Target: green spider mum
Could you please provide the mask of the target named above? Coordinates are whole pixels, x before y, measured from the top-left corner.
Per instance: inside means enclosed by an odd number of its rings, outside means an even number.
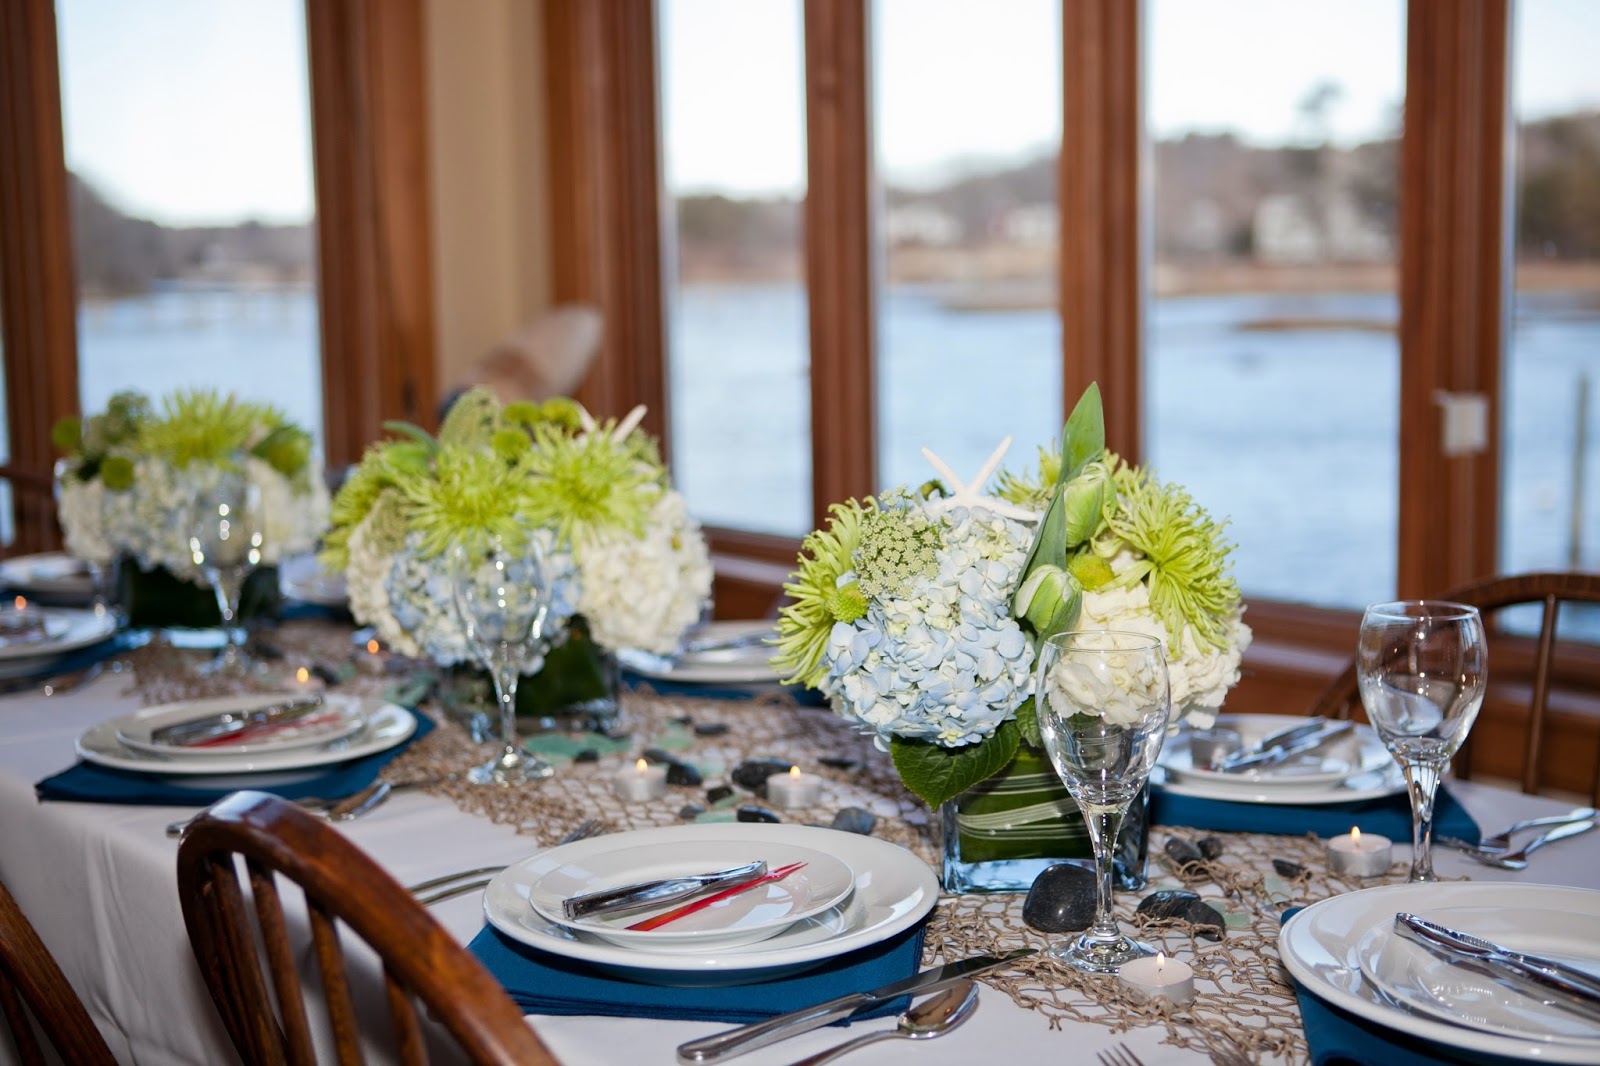
[[[1005,501],[1040,512],[1044,511],[1049,505],[1061,472],[1061,449],[1058,442],[1048,446],[1039,447],[1039,462],[1035,469],[1019,474],[1001,470],[996,482],[996,495]]]
[[[1148,576],[1151,606],[1175,640],[1187,621],[1201,641],[1218,648],[1226,647],[1226,633],[1223,620],[1239,602],[1239,586],[1228,572],[1231,544],[1223,538],[1225,523],[1215,521],[1180,487],[1159,482],[1146,472],[1121,465],[1114,474],[1119,499],[1116,506],[1108,509],[1109,531],[1145,557],[1139,564],[1119,576],[1118,581],[1127,585]]]
[[[239,454],[253,435],[263,428],[270,430],[285,424],[288,419],[272,406],[241,401],[230,395],[225,396],[213,390],[179,390],[165,399],[161,416],[151,420],[141,428],[139,443],[141,451],[165,458],[181,469],[197,461],[227,466],[236,465]]]
[[[458,539],[470,542],[492,532],[512,535],[518,514],[526,509],[530,488],[523,471],[493,453],[475,449],[441,448],[434,460],[432,476],[409,476],[399,479],[394,486],[403,497],[410,528],[421,536],[420,551],[425,559],[444,554]]]
[[[839,621],[853,621],[865,612],[865,598],[854,582],[841,590],[838,579],[853,568],[853,556],[862,540],[864,525],[877,510],[876,501],[869,497],[862,501],[851,500],[831,506],[828,526],[808,534],[802,543],[799,568],[783,588],[791,601],[780,611],[777,645],[779,651],[772,664],[785,683],[816,687],[824,677],[823,657],[833,625]]]
[[[594,532],[619,528],[636,535],[641,533],[662,486],[660,469],[641,463],[627,443],[618,444],[602,432],[573,437],[548,424],[534,427],[534,446],[519,466],[520,475],[529,479],[524,491],[531,517],[539,523],[554,526],[562,539],[575,544]]]

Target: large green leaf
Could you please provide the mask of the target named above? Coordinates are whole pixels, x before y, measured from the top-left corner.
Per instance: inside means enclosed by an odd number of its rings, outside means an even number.
[[[895,738],[891,740],[890,753],[899,775],[908,788],[931,807],[935,808],[1002,770],[1014,756],[1021,740],[1021,733],[1015,723],[1007,721],[988,739],[980,743],[954,749],[944,748],[932,743]]]
[[[1038,721],[1035,697],[1030,697],[1017,709],[1015,721],[1018,727],[1022,743],[1034,748],[1043,748],[1043,742]]]
[[[1103,406],[1097,383],[1091,383],[1080,398],[1066,424],[1063,435],[1063,459],[1058,487],[1069,482],[1079,474],[1085,465],[1100,456],[1105,450]]]

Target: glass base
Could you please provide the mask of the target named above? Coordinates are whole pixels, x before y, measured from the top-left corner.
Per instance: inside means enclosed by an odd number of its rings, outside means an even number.
[[[1064,964],[1084,972],[1099,973],[1115,973],[1125,964],[1139,958],[1156,956],[1156,947],[1119,935],[1114,941],[1101,941],[1092,939],[1085,933],[1070,941],[1055,945],[1046,950],[1046,954]]]
[[[535,782],[551,777],[554,771],[552,766],[542,760],[513,752],[503,752],[489,762],[474,768],[467,773],[467,780],[473,784],[511,787]]]

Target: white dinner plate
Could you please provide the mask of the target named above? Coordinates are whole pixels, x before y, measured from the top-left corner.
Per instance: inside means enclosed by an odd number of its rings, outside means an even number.
[[[1231,791],[1253,794],[1266,793],[1279,788],[1303,791],[1319,788],[1336,788],[1350,777],[1382,769],[1395,762],[1372,727],[1359,723],[1351,732],[1313,753],[1271,767],[1227,773],[1193,765],[1188,729],[1168,738],[1158,761],[1168,772],[1169,779],[1212,786],[1218,794]],[[1214,727],[1236,730],[1247,749],[1268,735],[1295,723],[1293,719],[1278,715],[1256,714],[1248,715],[1219,715]]]
[[[669,658],[632,650],[618,651],[618,661],[631,672],[649,679],[702,684],[778,684],[780,679],[770,662],[777,650],[763,642],[728,648],[713,648]],[[774,624],[769,620],[712,622],[695,629],[687,640],[691,644],[760,638],[775,635]]]
[[[1574,1043],[1600,1049],[1600,1023],[1545,1003],[1467,967],[1456,965],[1397,933],[1392,922],[1374,927],[1362,938],[1357,950],[1364,975],[1391,999],[1413,1011],[1445,1021],[1529,1040]],[[1561,961],[1600,977],[1600,909],[1584,912],[1455,906],[1424,908],[1413,913],[1426,920],[1491,941],[1509,949]]]
[[[254,754],[214,754],[209,757],[174,759],[128,747],[117,739],[118,731],[130,732],[142,728],[141,716],[170,713],[178,705],[172,704],[147,709],[96,725],[79,736],[74,747],[84,760],[113,768],[160,775],[211,776],[291,770],[332,765],[385,751],[407,740],[416,730],[416,717],[401,706],[373,701],[365,704],[366,728],[325,746]]]
[[[698,951],[732,947],[768,939],[793,923],[836,906],[850,893],[854,879],[850,867],[827,853],[789,843],[716,840],[639,844],[625,837],[611,836],[576,842],[546,851],[528,862],[531,904],[545,919],[624,947],[665,952]],[[628,926],[675,908],[678,902],[616,915],[601,915],[574,921],[565,917],[562,904],[570,897],[644,882],[732,868],[765,859],[769,872],[798,861],[806,865],[783,878],[739,892],[654,930],[630,930]]]
[[[284,559],[279,563],[279,583],[282,594],[287,598],[310,604],[329,607],[345,607],[348,603],[346,579],[343,574],[324,570],[315,554],[303,554]]]
[[[1446,882],[1393,885],[1354,891],[1313,904],[1286,921],[1279,934],[1280,957],[1289,972],[1315,996],[1366,1020],[1458,1049],[1579,1066],[1600,1065],[1600,1046],[1530,1039],[1440,1021],[1396,1003],[1363,972],[1360,961],[1362,940],[1376,927],[1391,927],[1396,913],[1409,912],[1425,915],[1455,908],[1501,909],[1510,920],[1542,910],[1600,916],[1600,891],[1559,886],[1492,883]]]
[[[39,609],[45,614],[52,637],[44,640],[21,642],[0,646],[0,679],[22,677],[41,671],[66,653],[101,642],[115,634],[116,624],[114,617],[105,612],[44,607]]]
[[[159,757],[183,759],[254,756],[325,746],[350,736],[366,726],[367,706],[362,700],[350,696],[324,695],[322,705],[298,720],[255,740],[205,746],[187,746],[157,741],[151,736],[157,729],[226,712],[243,712],[289,702],[304,694],[293,692],[244,694],[151,707],[127,720],[116,730],[116,738],[129,748]]]
[[[61,602],[89,603],[93,597],[93,583],[87,565],[72,555],[62,552],[54,552],[19,556],[0,562],[0,583],[27,596],[42,596]]]
[[[528,871],[541,856],[537,855],[511,866],[495,877],[484,893],[484,908],[487,921],[505,936],[539,950],[605,967],[629,978],[656,984],[715,985],[765,980],[807,968],[835,956],[882,941],[915,925],[936,904],[940,888],[931,869],[911,852],[883,840],[819,827],[747,823],[714,823],[639,830],[606,838],[632,845],[696,845],[714,841],[773,847],[787,844],[832,854],[853,872],[854,890],[838,905],[788,926],[776,935],[756,943],[691,953],[659,952],[618,946],[546,920],[528,902],[534,877]]]

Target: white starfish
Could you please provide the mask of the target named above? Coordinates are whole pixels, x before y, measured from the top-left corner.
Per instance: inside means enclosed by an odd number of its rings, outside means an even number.
[[[610,435],[614,443],[622,443],[642,420],[646,412],[646,406],[641,404],[634,407],[617,426]],[[581,429],[585,435],[594,434],[599,428],[599,424],[585,408],[578,404],[578,411]]]
[[[964,482],[954,474],[948,465],[927,447],[921,448],[921,453],[938,474],[952,488],[949,496],[929,501],[928,506],[931,513],[940,514],[957,507],[981,508],[999,516],[1025,522],[1037,521],[1038,513],[995,497],[982,495],[981,489],[995,471],[1013,440],[1008,434],[1001,442],[970,482]]]

